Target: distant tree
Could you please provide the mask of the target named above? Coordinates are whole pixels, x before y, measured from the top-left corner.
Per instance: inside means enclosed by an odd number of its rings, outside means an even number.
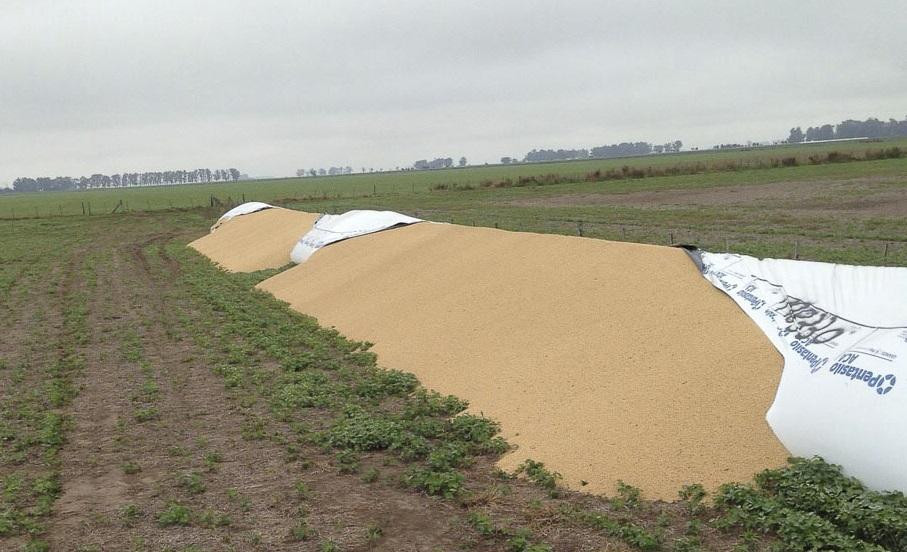
[[[871,117],[864,121],[849,119],[836,125],[826,124],[816,127],[808,127],[804,137],[804,141],[830,140],[832,139],[875,138],[907,136],[907,117],[902,121],[891,119],[884,121]]]
[[[787,140],[788,143],[800,143],[804,141],[805,135],[799,126],[790,129],[789,136]]]
[[[297,169],[296,172],[296,176],[299,177],[305,177],[307,173],[306,169]]]
[[[512,162],[512,158],[508,156],[505,156],[500,159],[501,164],[509,164]]]
[[[646,142],[637,142],[633,143],[623,142],[618,144],[606,145],[595,147],[590,150],[589,155],[594,158],[608,158],[629,156],[644,155],[651,153],[653,149],[652,145]],[[667,151],[667,144],[665,148]]]
[[[463,156],[459,159],[458,164],[458,166],[461,167],[465,167],[467,164],[467,160],[465,156]]]
[[[675,140],[673,143],[673,151],[676,152],[680,152],[683,146],[683,144],[681,140]]]

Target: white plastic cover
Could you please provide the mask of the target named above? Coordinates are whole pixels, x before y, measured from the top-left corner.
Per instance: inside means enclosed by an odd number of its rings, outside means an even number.
[[[212,233],[218,226],[236,216],[248,214],[266,209],[272,208],[275,206],[261,202],[246,202],[231,209],[224,213],[211,228]]]
[[[313,228],[300,238],[291,253],[291,261],[298,264],[305,261],[317,250],[329,244],[346,239],[380,231],[393,227],[421,222],[423,220],[391,211],[359,210],[353,210],[339,215],[322,215],[316,222]]]
[[[863,267],[774,259],[760,260],[749,256],[700,252],[704,276],[718,288],[727,293],[762,330],[784,358],[784,367],[776,397],[765,418],[779,439],[794,456],[819,456],[838,465],[873,489],[907,491],[907,359],[907,268]]]

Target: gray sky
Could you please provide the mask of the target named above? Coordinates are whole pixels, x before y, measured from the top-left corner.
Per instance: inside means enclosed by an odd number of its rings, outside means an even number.
[[[588,147],[627,140],[662,142],[679,138],[688,146],[786,137],[787,128],[870,116],[904,118],[907,113],[907,4],[904,0],[832,1],[576,1],[571,2],[481,1],[210,0],[202,1],[0,0],[0,186],[19,176],[73,176],[131,171],[233,166],[254,176],[292,174],[298,168],[350,165],[355,168],[404,166],[419,158],[466,156],[472,164],[524,153],[535,147]]]

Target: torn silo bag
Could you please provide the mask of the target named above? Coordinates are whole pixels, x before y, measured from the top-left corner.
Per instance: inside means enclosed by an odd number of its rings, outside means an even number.
[[[758,326],[784,357],[784,367],[776,397],[765,418],[775,433],[791,454],[804,457],[819,456],[842,467],[847,474],[857,477],[872,489],[907,491],[907,469],[903,460],[907,455],[907,268],[853,266],[777,259],[761,259],[740,255],[693,252],[701,258],[703,274],[711,283],[731,297]]]

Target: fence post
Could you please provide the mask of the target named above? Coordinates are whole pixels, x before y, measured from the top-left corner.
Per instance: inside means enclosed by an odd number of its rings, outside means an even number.
[[[889,250],[889,243],[887,242],[886,241],[885,245],[883,261],[883,264],[887,265],[887,258]]]
[[[670,241],[670,245],[673,245],[674,243],[674,233],[672,232],[670,232],[670,238],[669,236]]]
[[[82,209],[83,215],[83,217],[86,213],[85,203],[83,202],[81,202]]]
[[[577,226],[577,228],[578,236],[582,237],[583,235],[583,221],[578,221]]]
[[[794,249],[794,259],[797,260],[799,259],[799,240],[795,240]]]

